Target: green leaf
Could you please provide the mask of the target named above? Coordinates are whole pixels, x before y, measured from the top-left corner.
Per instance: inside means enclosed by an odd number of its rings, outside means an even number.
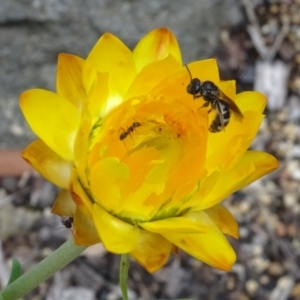
[[[15,281],[17,279],[22,275],[22,272],[21,265],[18,260],[13,258],[12,261],[12,268],[9,280],[8,285]],[[0,299],[1,300],[1,297]]]

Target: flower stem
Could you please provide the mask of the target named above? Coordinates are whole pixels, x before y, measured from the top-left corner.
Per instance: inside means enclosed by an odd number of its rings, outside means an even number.
[[[120,273],[119,277],[120,281],[120,286],[122,294],[123,300],[128,300],[127,285],[128,274],[129,266],[129,254],[123,254],[121,255],[120,268]]]
[[[5,288],[0,292],[0,299],[7,300],[16,300],[20,298],[25,295],[54,274],[61,269],[78,256],[87,248],[83,246],[78,246],[73,243],[73,238],[71,238],[67,241],[60,247],[31,269],[25,273]]]

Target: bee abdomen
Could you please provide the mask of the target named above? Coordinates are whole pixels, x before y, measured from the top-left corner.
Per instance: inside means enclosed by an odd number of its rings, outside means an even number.
[[[223,112],[223,115],[217,114],[215,118],[211,124],[209,128],[209,131],[212,132],[219,132],[223,130],[229,123],[230,119],[230,112],[229,108],[226,103],[222,102],[221,104]],[[223,123],[223,127],[222,124],[222,122]],[[220,120],[223,120],[223,122],[222,121]]]

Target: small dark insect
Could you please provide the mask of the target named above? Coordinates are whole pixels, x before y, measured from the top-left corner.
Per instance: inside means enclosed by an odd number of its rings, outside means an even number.
[[[135,130],[136,128],[141,126],[142,125],[138,122],[133,122],[132,125],[131,125],[126,129],[128,130],[126,130],[122,128],[120,129],[123,130],[119,137],[119,139],[122,141],[123,140]]]
[[[62,217],[61,220],[61,222],[66,228],[71,229],[73,224],[74,219],[72,218],[74,217]]]
[[[187,88],[187,92],[192,95],[194,99],[202,97],[206,103],[201,107],[207,107],[211,104],[211,109],[207,112],[210,113],[213,109],[218,113],[208,129],[212,132],[219,132],[225,128],[229,124],[231,112],[241,121],[243,119],[243,115],[238,106],[217,87],[214,83],[210,81],[206,81],[202,82],[197,78],[193,78],[189,69],[186,64],[186,67],[190,76],[191,80]]]

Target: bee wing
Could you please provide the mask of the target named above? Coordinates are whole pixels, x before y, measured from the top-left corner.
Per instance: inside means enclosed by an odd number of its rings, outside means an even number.
[[[225,101],[228,105],[230,109],[239,120],[240,122],[244,117],[238,106],[236,105],[234,101],[227,96],[220,90],[219,89],[220,93],[220,98]]]
[[[225,127],[224,122],[224,116],[223,118],[224,114],[223,107],[221,103],[217,97],[215,104],[216,102],[216,108],[219,120],[220,120],[221,127],[223,128]]]

